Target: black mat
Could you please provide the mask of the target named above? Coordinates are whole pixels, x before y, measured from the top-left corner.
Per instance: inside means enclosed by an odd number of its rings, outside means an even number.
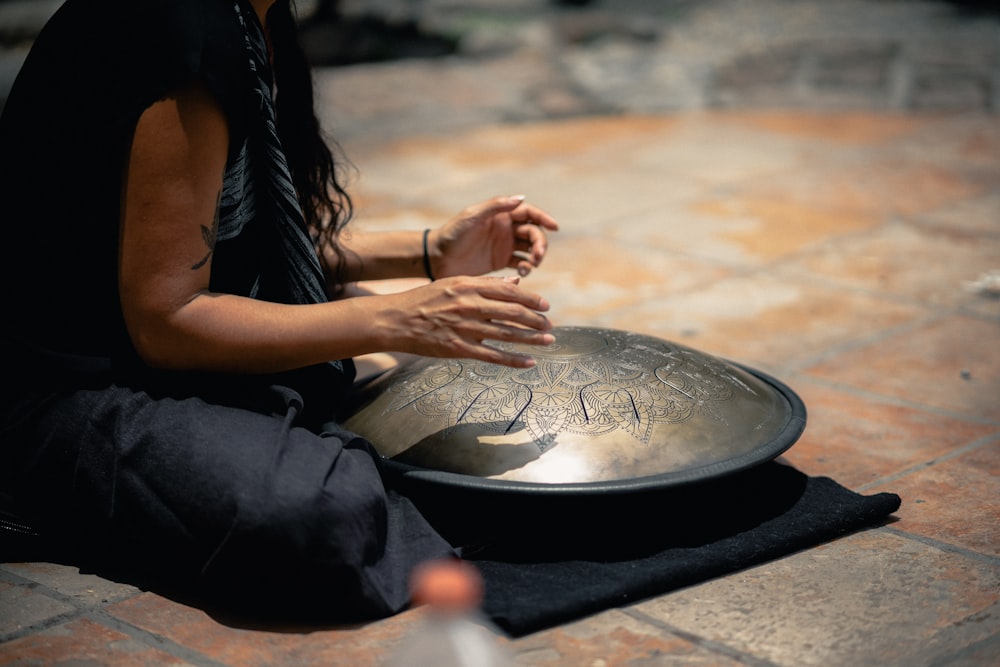
[[[409,494],[444,535],[463,545],[463,556],[477,565],[485,578],[486,588],[483,612],[511,636],[520,636],[765,562],[855,531],[883,523],[901,505],[899,496],[887,492],[864,497],[827,478],[809,476],[778,462],[770,462],[738,475],[671,490],[621,496],[529,498],[498,498],[469,493],[467,497],[438,503],[427,489],[411,489]]]

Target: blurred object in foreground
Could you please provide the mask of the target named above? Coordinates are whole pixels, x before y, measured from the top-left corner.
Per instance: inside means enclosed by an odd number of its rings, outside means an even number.
[[[483,597],[483,580],[477,569],[469,563],[458,560],[444,560],[426,563],[415,570],[411,579],[413,606],[427,606],[425,619],[415,632],[401,642],[388,662],[386,667],[507,667],[514,664],[512,658],[505,649],[498,631],[477,613]]]

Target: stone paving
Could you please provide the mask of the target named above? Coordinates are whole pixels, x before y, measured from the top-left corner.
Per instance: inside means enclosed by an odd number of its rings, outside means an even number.
[[[1000,665],[1000,114],[1000,16],[972,3],[865,1],[593,2],[583,8],[529,1],[369,3],[440,33],[457,30],[464,38],[452,56],[319,68],[321,112],[356,166],[357,226],[419,229],[436,223],[472,202],[497,194],[523,193],[561,220],[545,265],[524,283],[549,298],[555,323],[609,326],[656,335],[759,368],[792,386],[809,408],[808,428],[783,460],[809,475],[826,475],[859,492],[892,491],[903,505],[890,522],[772,562],[516,639],[507,639],[519,665],[907,665]],[[379,665],[424,619],[421,609],[360,627],[248,627],[158,594],[50,562],[15,562],[0,556],[0,665]]]

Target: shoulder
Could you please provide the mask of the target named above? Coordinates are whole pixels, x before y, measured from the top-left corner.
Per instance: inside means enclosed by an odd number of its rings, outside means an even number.
[[[236,8],[237,0],[128,0],[128,9],[136,29],[132,32],[133,38],[128,50],[141,54],[137,60],[158,75],[151,78],[154,84],[172,87],[194,78],[201,79],[220,100],[227,114],[239,114],[244,107],[244,96],[253,83],[244,34]],[[140,70],[135,76],[144,77]]]
[[[232,147],[240,145],[251,120],[249,115],[255,107],[249,101],[256,82],[250,66],[245,34],[237,8],[237,0],[126,0],[138,29],[133,33],[138,39],[130,48],[142,55],[135,61],[147,63],[129,77],[134,81],[147,81],[153,88],[144,96],[143,103],[150,104],[173,89],[198,81],[205,85],[218,101],[229,123]],[[150,69],[157,74],[149,77]]]
[[[237,5],[246,0],[66,0],[43,28],[35,45],[53,54],[69,54],[74,47],[87,43],[91,49],[76,54],[79,59],[116,57],[122,70],[132,67],[169,64],[195,71],[207,65],[225,63],[244,49]]]
[[[256,82],[250,69],[243,29],[236,11],[236,0],[66,0],[37,37],[9,93],[0,118],[0,149],[6,156],[17,155],[19,160],[40,160],[56,151],[93,160],[95,155],[118,155],[126,145],[138,120],[148,107],[174,92],[200,82],[216,97],[229,125],[230,146],[240,146],[253,120],[252,90]],[[66,123],[67,115],[72,113],[73,123]]]
[[[245,44],[236,6],[238,0],[128,0],[124,5],[134,29],[131,33],[134,38],[135,47],[171,60],[193,71],[199,71],[208,67],[230,66],[245,62]]]
[[[238,0],[67,0],[44,28],[32,50],[37,69],[43,70],[36,79],[44,82],[58,76],[69,95],[77,93],[74,86],[100,96],[116,109],[133,116],[174,90],[199,79],[216,95],[231,121],[239,125],[246,108],[245,97],[252,83],[243,31],[236,8]]]

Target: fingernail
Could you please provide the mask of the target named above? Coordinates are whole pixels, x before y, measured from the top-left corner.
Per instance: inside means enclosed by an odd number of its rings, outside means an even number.
[[[508,200],[512,202],[520,202],[525,200],[526,199],[525,195],[514,195],[508,197]]]

